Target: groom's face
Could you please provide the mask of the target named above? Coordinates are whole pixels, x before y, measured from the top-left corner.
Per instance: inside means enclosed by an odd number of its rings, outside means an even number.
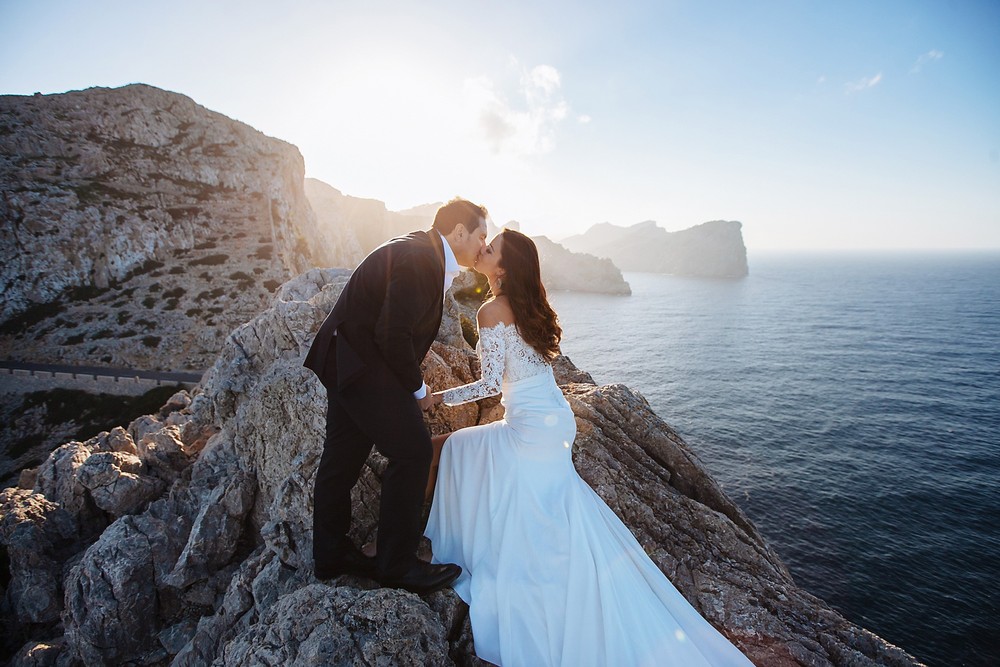
[[[481,219],[479,227],[474,232],[470,233],[462,225],[456,226],[456,232],[460,228],[462,232],[453,249],[456,259],[460,265],[470,269],[474,265],[486,246],[487,227],[485,219]]]

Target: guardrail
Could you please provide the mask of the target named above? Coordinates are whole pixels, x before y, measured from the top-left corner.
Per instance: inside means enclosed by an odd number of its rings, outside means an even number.
[[[0,371],[9,375],[42,378],[51,378],[57,380],[85,380],[112,379],[116,382],[129,381],[148,383],[153,382],[158,386],[164,383],[194,386],[200,382],[204,373],[188,371],[150,371],[122,368],[47,364],[13,361],[0,361]]]

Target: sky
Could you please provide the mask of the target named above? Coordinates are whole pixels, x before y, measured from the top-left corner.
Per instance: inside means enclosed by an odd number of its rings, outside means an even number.
[[[185,94],[200,104],[296,145],[304,156],[307,176],[321,179],[348,195],[380,199],[393,211],[462,196],[487,206],[498,225],[516,219],[525,232],[561,239],[603,222],[626,226],[652,219],[671,232],[714,219],[741,220],[747,251],[871,249],[1000,249],[1000,1],[786,1],[526,2],[440,1],[242,2],[0,0],[0,94],[51,93],[140,82]]]

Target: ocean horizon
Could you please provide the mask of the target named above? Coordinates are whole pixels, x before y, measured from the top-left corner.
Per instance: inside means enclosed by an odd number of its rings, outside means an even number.
[[[550,295],[564,328],[563,352],[600,384],[624,383],[643,394],[659,416],[680,433],[728,494],[744,510],[788,566],[796,582],[854,621],[932,665],[991,665],[1000,660],[1000,611],[995,581],[1000,571],[1000,542],[994,525],[1000,502],[1000,251],[871,253],[761,253],[750,257],[750,276],[737,281],[626,272],[633,296],[556,292]]]

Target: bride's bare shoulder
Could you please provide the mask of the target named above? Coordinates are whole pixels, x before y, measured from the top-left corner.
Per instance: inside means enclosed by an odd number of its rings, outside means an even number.
[[[500,296],[489,301],[483,304],[480,308],[477,315],[477,321],[480,328],[485,328],[495,326],[498,324],[511,324],[515,322],[513,312],[506,297]]]

